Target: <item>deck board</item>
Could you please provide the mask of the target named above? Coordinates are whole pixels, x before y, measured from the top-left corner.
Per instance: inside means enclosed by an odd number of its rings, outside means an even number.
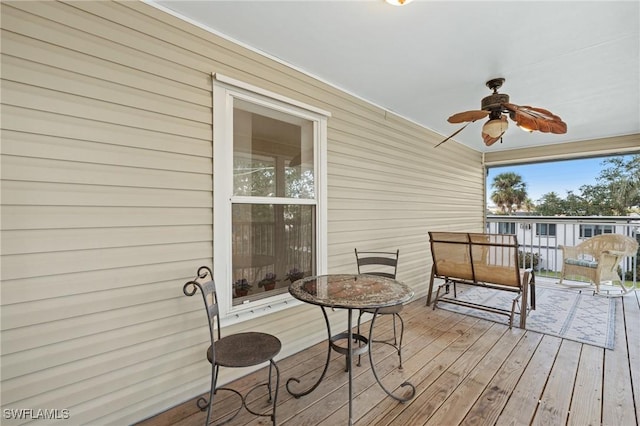
[[[598,425],[600,424],[602,413],[602,385],[603,369],[604,349],[583,344],[575,384],[575,388],[580,390],[581,394],[581,398],[573,398],[569,413],[568,424],[577,426]]]
[[[581,344],[570,340],[563,340],[554,362],[554,365],[548,378],[545,388],[541,397],[538,409],[532,425],[537,426],[542,426],[564,424],[568,417],[569,408],[580,356]]]
[[[615,333],[616,339],[614,350],[605,351],[604,366],[603,409],[602,424],[606,426],[625,425],[638,425],[634,407],[634,397],[631,382],[631,372],[629,362],[628,342],[626,332],[624,317],[624,309],[621,305],[623,301],[619,299],[619,303],[616,307]],[[640,395],[636,395],[636,402]],[[637,333],[637,330],[632,332]]]
[[[628,355],[633,388],[633,394],[635,397],[635,410],[636,418],[640,423],[640,292],[637,292],[622,299],[623,303],[625,323],[625,328],[627,340]]]
[[[521,377],[506,403],[496,422],[497,425],[529,425],[537,412],[540,398],[545,386],[555,358],[560,346],[562,339],[551,336],[544,336],[541,341],[529,363],[525,367]]]
[[[514,329],[510,330],[506,329],[492,347],[470,371],[434,414],[425,424],[432,425],[444,425],[459,424],[486,388],[488,384],[508,359],[514,349],[525,333],[524,329]]]
[[[504,328],[497,324],[486,327],[485,321],[479,321],[462,336],[451,344],[447,350],[442,352],[438,357],[446,368],[437,370],[442,371],[434,382],[430,379],[419,381],[413,378],[413,382],[417,389],[415,398],[403,405],[397,405],[385,416],[375,424],[381,426],[395,423],[411,425],[422,424],[422,420],[429,419],[455,387],[461,382],[465,375],[494,344],[504,332]],[[406,409],[405,405],[412,409]]]
[[[405,339],[403,347],[403,370],[399,370],[397,353],[387,345],[374,344],[373,357],[378,375],[386,387],[395,394],[405,392],[398,386],[407,379],[416,386],[416,397],[404,405],[387,396],[371,375],[369,357],[363,357],[361,366],[354,366],[354,383],[353,421],[357,425],[532,425],[637,425],[640,414],[637,403],[640,398],[640,300],[636,292],[616,300],[616,326],[615,349],[608,350],[530,331],[526,331],[440,309],[425,307],[425,299],[419,299],[407,305],[403,313],[405,324]],[[348,424],[347,394],[348,388],[344,357],[334,352],[325,379],[310,395],[295,399],[286,391],[285,384],[290,377],[301,377],[301,382],[296,389],[305,389],[321,374],[327,354],[326,340],[297,354],[277,361],[281,371],[277,416],[279,426]],[[198,410],[193,399],[138,424],[142,426],[202,426],[206,414]],[[266,378],[266,368],[226,385],[244,391]],[[229,425],[270,425],[269,418],[257,418],[243,410]],[[214,406],[215,417],[237,407],[237,400],[226,398],[220,392]],[[389,336],[392,321],[386,316],[376,322],[376,336]],[[258,391],[251,399],[255,407],[266,406],[266,391]]]
[[[542,339],[542,334],[538,333],[526,332],[508,358],[502,365],[491,381],[460,423],[466,425],[495,424],[503,409],[506,403],[512,394],[523,373],[524,368],[530,361]]]
[[[444,332],[436,330],[429,333],[429,341],[425,340],[425,345],[415,356],[405,362],[404,368],[405,374],[409,374],[411,383],[417,386],[415,382],[417,376],[425,378],[430,374],[433,381],[447,367],[437,360],[439,355],[448,348],[455,340],[460,338],[473,324],[478,322],[472,318],[462,318],[458,316],[458,320],[447,321]],[[368,407],[363,416],[358,418],[361,424],[373,424],[399,404],[394,400],[387,397],[377,384],[370,389],[382,399],[374,406]],[[403,381],[392,376],[383,378],[383,382],[388,389],[395,391]],[[456,314],[448,315],[448,318],[456,318]],[[394,380],[391,384],[389,379]]]

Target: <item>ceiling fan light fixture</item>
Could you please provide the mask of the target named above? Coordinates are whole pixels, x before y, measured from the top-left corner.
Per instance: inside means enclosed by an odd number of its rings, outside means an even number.
[[[498,138],[507,130],[508,126],[508,122],[504,116],[500,117],[502,118],[488,120],[483,126],[482,133],[488,135],[493,138]]]
[[[533,129],[528,128],[525,126],[520,124],[516,125],[522,130],[526,132],[531,133],[535,130]]]
[[[486,146],[490,146],[499,140],[502,142],[502,138],[508,127],[507,115],[521,129],[528,132],[538,131],[543,133],[566,134],[567,126],[560,117],[545,109],[536,107],[515,105],[509,102],[509,96],[497,92],[504,82],[504,78],[491,79],[485,84],[494,92],[481,100],[481,110],[463,111],[450,116],[447,120],[451,124],[466,123],[466,124],[434,147],[437,147],[454,137],[468,125],[483,118],[489,117],[488,121],[482,126],[482,138]]]
[[[413,0],[384,0],[389,4],[390,4],[394,6],[402,6],[407,4],[411,2]]]

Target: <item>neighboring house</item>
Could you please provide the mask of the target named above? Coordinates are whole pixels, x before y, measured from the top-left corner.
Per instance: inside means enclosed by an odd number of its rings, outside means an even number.
[[[524,252],[531,252],[539,256],[538,269],[558,272],[562,270],[562,252],[558,247],[559,245],[574,246],[591,237],[603,234],[619,234],[638,238],[640,234],[640,221],[634,216],[624,217],[550,217],[517,215],[513,216],[496,215],[487,217],[486,231],[490,233],[507,234],[515,234],[519,245],[523,248]],[[631,266],[631,258],[626,260],[625,270],[629,270]]]
[[[235,303],[233,269],[243,266],[231,256],[233,245],[250,238],[252,255],[259,256],[257,234],[236,232],[247,219],[255,226],[266,210],[274,211],[274,239],[306,234],[286,262],[269,264],[279,274],[302,264],[307,273],[356,272],[353,249],[400,249],[399,278],[415,289],[417,297],[425,296],[430,268],[428,230],[483,231],[485,215],[485,165],[539,158],[560,158],[587,152],[593,155],[638,146],[638,135],[545,148],[497,152],[484,155],[454,142],[434,152],[441,136],[269,58],[210,33],[142,2],[1,2],[2,25],[2,316],[1,391],[2,409],[68,409],[72,424],[129,424],[153,415],[207,390],[210,370],[204,355],[208,337],[200,302],[182,295],[182,286],[201,265],[213,266],[223,299],[226,332],[261,330],[276,334],[284,344],[280,359],[327,338],[320,311],[297,303],[284,291]],[[240,194],[236,167],[240,158],[251,159],[248,167],[259,168],[258,162],[267,162],[280,180],[273,192]],[[244,130],[261,125],[259,115],[286,134],[293,129],[298,136],[275,148],[268,136],[254,133],[244,148],[238,139]],[[282,190],[289,172],[301,179],[307,171],[314,176],[314,193]],[[330,318],[336,330],[346,325],[339,311]],[[222,383],[241,373],[225,371]],[[245,118],[250,127],[233,128]]]

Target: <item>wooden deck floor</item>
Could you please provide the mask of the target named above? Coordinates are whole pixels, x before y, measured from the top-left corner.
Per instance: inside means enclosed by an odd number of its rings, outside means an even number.
[[[566,425],[590,425],[623,426],[637,425],[640,417],[640,293],[636,292],[617,299],[615,349],[608,350],[530,331],[526,331],[438,309],[426,308],[424,299],[418,299],[407,306],[403,314],[406,326],[403,350],[404,369],[399,371],[397,354],[386,345],[374,344],[374,360],[378,374],[389,389],[394,389],[406,379],[416,386],[416,395],[410,402],[402,404],[387,396],[375,382],[368,359],[363,358],[362,367],[354,367],[354,421],[356,425]],[[334,352],[327,375],[319,387],[307,396],[295,400],[283,386],[289,377],[301,377],[303,387],[314,382],[321,372],[326,356],[326,341],[278,362],[282,377],[277,409],[278,425],[344,425],[348,424],[347,387],[344,358]],[[142,423],[146,426],[173,425],[201,425],[206,415],[197,409],[194,400],[180,405]],[[242,391],[265,379],[266,374],[264,369],[228,385]],[[271,425],[269,418],[257,418],[244,411],[230,425]],[[238,403],[237,399],[227,398],[221,393],[216,397],[215,414],[227,413]],[[376,334],[390,330],[390,321],[382,320],[376,323]],[[260,398],[253,407],[263,407],[267,398]]]

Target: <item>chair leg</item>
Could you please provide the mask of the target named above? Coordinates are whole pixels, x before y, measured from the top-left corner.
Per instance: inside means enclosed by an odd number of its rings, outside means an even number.
[[[394,341],[394,345],[398,346],[396,345],[398,344],[397,341],[396,324],[396,316],[400,316],[396,314],[394,314],[393,317],[393,329]]]
[[[268,402],[272,402],[272,391],[271,380],[272,374],[273,362],[274,361],[270,360],[268,376],[267,388],[268,390]]]
[[[442,285],[437,288],[437,289],[435,298],[432,305],[432,309],[435,310],[439,299],[440,297],[440,290],[441,290],[443,286]]]
[[[273,401],[273,406],[272,413],[271,417],[273,425],[274,426],[276,425],[276,412],[279,383],[280,373],[277,364],[271,358],[270,362],[269,375],[269,382],[268,386],[269,390],[269,401]],[[271,375],[272,367],[274,367],[276,371],[276,377],[275,390],[274,395],[272,400],[271,395]]]
[[[205,426],[209,425],[211,417],[211,410],[213,403],[216,387],[218,372],[218,366],[212,365],[211,383],[208,401],[205,397],[200,397],[196,402],[196,404],[201,411],[207,411]]]
[[[623,296],[624,295],[630,292],[632,290],[624,286],[624,282],[621,280],[619,281],[619,285],[621,288]]]
[[[359,312],[357,326],[357,334],[360,335],[360,332],[361,318],[364,312],[361,309]],[[357,366],[361,366],[361,355],[358,355],[358,361]],[[359,339],[358,341],[358,347],[362,346],[361,345],[361,343]]]
[[[399,369],[401,370],[403,369],[402,360],[402,345],[404,330],[404,322],[402,318],[399,314],[394,314],[394,335],[395,333],[395,317],[397,316],[400,322],[400,335],[399,342],[397,346],[397,348],[399,359]]]
[[[529,292],[529,297],[531,309],[534,310],[536,309],[536,304],[535,285],[535,278],[532,278],[532,279],[529,285],[530,285]]]
[[[433,269],[433,267],[431,273],[430,278],[430,282],[429,284],[427,297],[426,306],[429,306],[431,302],[435,273]]]
[[[515,298],[512,302],[512,307],[509,320],[509,329],[512,329],[513,321],[514,318],[517,305],[517,298]],[[520,309],[520,313],[522,319],[523,315],[526,317],[526,306],[524,306],[524,314],[522,306]]]

